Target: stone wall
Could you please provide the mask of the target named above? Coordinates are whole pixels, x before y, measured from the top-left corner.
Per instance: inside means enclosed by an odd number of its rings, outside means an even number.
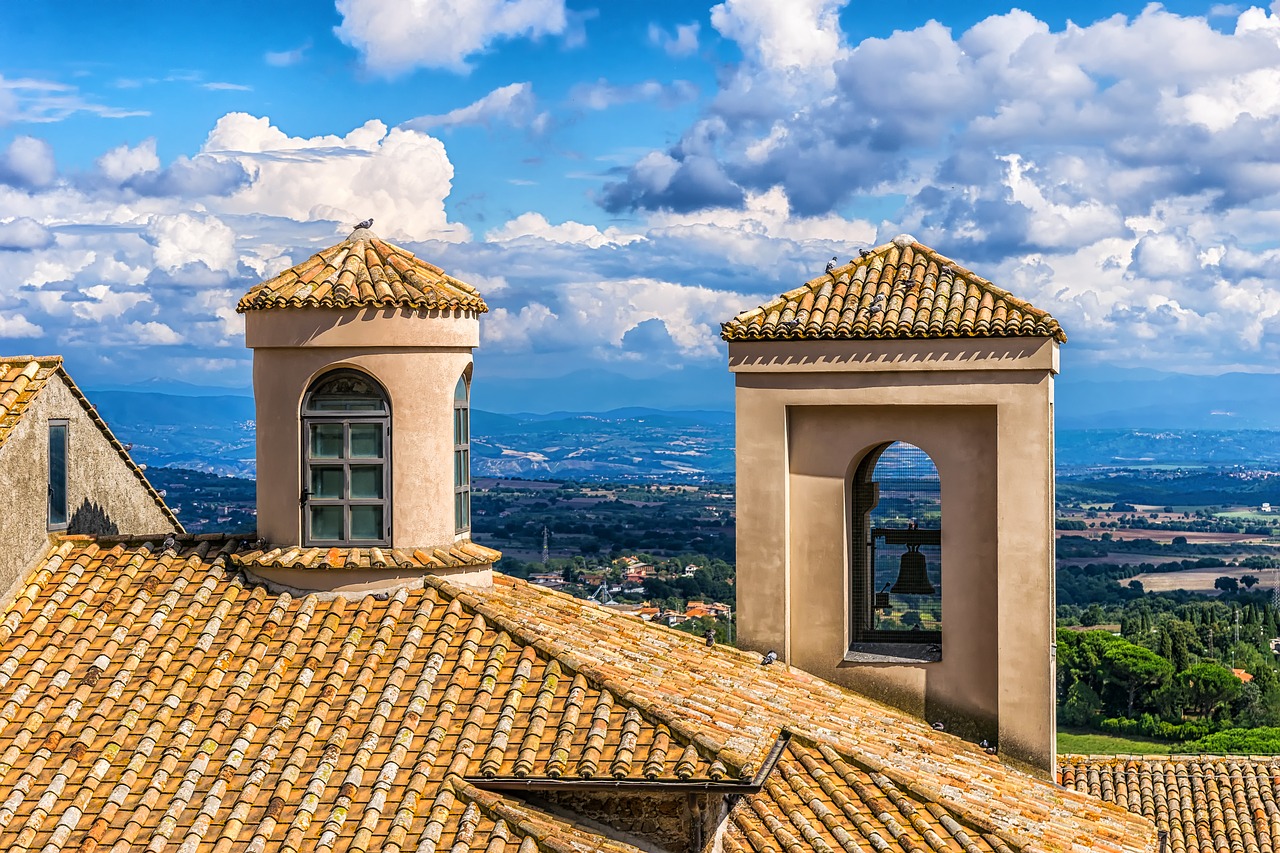
[[[175,528],[149,491],[100,430],[60,375],[54,374],[37,395],[0,450],[0,495],[4,496],[0,522],[5,532],[0,553],[0,592],[19,582],[48,546],[48,422],[51,418],[68,420],[68,532],[95,535],[164,533]]]
[[[727,813],[724,795],[700,793],[671,793],[632,790],[539,792],[529,798],[539,804],[583,818],[645,842],[669,853],[700,853],[715,839],[717,827]]]

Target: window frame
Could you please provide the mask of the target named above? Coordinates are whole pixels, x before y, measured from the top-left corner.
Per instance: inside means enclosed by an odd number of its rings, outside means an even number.
[[[381,383],[368,374],[351,368],[340,368],[322,373],[310,383],[303,397],[300,414],[301,440],[301,479],[299,493],[301,544],[306,547],[340,547],[353,548],[390,546],[392,538],[392,414],[389,396]],[[380,396],[383,407],[381,412],[354,410],[317,410],[309,407],[315,392],[328,382],[345,375],[370,383]],[[351,509],[359,506],[380,506],[382,510],[382,536],[376,539],[354,539],[351,535]],[[381,466],[381,498],[356,498],[351,496],[351,468],[375,465]],[[376,425],[380,427],[382,449],[379,457],[352,457],[351,452],[351,426]],[[342,426],[342,448],[340,457],[314,456],[311,439],[312,426],[338,424]],[[342,511],[342,537],[337,539],[312,536],[311,508],[316,507],[340,507]],[[316,498],[311,491],[314,468],[330,468],[341,467],[343,474],[341,498]]]
[[[896,545],[914,544],[916,548],[933,547],[939,550],[938,564],[944,566],[941,556],[941,525],[936,529],[874,528],[871,516],[880,501],[880,482],[873,478],[883,453],[895,444],[908,444],[923,453],[937,472],[937,465],[927,451],[909,442],[895,439],[878,445],[867,452],[854,469],[850,485],[849,568],[850,572],[849,619],[849,653],[845,660],[853,661],[918,663],[942,660],[943,630],[915,631],[877,629],[873,627],[876,607],[875,570],[874,562],[878,539]],[[939,583],[939,603],[941,607],[941,583]],[[939,506],[941,511],[941,495],[939,490]]]
[[[455,535],[470,534],[471,528],[470,418],[470,396],[471,370],[469,366],[461,375],[454,389],[452,413],[453,435],[454,505],[455,519]]]
[[[47,531],[66,531],[69,527],[71,514],[69,489],[70,479],[70,420],[66,418],[50,418],[47,423],[47,470],[46,485],[47,489],[46,512]],[[62,430],[62,522],[54,522],[54,476],[53,453],[55,428]]]

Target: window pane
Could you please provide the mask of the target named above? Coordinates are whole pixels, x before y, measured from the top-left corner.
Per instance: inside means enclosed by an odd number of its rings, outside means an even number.
[[[343,540],[343,514],[344,510],[342,506],[314,506],[310,506],[311,536],[312,540]]]
[[[49,424],[49,471],[48,494],[48,526],[60,526],[68,524],[67,491],[67,424]]]
[[[455,493],[455,528],[461,531],[464,527],[462,503],[463,499],[462,493]]]
[[[469,407],[461,409],[462,420],[461,443],[468,443],[469,439]]]
[[[381,499],[383,495],[383,465],[353,465],[350,469],[350,498],[355,499]]]
[[[351,540],[383,540],[383,518],[384,506],[354,506],[350,507],[351,521]]]
[[[459,485],[469,485],[469,450],[463,450],[461,453],[461,468]]]
[[[310,453],[313,458],[342,458],[343,452],[343,426],[340,422],[331,424],[311,424],[310,429]]]
[[[455,408],[453,421],[454,423],[454,445],[462,443],[462,415],[461,410]]]
[[[383,429],[381,424],[350,424],[350,455],[354,458],[381,458],[383,454]]]
[[[455,387],[455,392],[454,399],[459,402],[463,402],[467,401],[468,389],[465,376],[459,379]]]
[[[310,497],[316,499],[342,499],[344,495],[344,474],[342,466],[312,466],[311,474]]]

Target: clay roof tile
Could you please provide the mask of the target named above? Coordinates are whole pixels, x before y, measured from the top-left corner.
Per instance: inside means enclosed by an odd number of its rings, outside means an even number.
[[[424,310],[462,311],[484,313],[489,309],[475,288],[447,275],[438,267],[418,258],[408,250],[382,240],[367,229],[357,229],[342,243],[324,250],[278,275],[251,288],[238,303],[238,312],[284,308],[339,308],[391,306]]]
[[[761,306],[745,311],[722,325],[722,337],[729,341],[812,339],[844,340],[922,337],[996,337],[1025,336],[1051,337],[1065,343],[1066,335],[1051,314],[1034,307],[925,246],[904,237],[874,249],[844,267],[824,275]],[[839,283],[847,281],[847,296],[838,292]]]

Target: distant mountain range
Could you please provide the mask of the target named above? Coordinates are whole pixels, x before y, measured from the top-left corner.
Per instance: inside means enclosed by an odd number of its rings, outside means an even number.
[[[559,479],[717,481],[733,479],[733,381],[727,370],[698,368],[669,374],[660,379],[637,379],[598,369],[585,369],[552,379],[479,378],[474,387],[473,457],[476,476],[542,477]],[[1280,460],[1280,443],[1262,433],[1280,428],[1280,374],[1235,373],[1216,376],[1194,376],[1139,369],[1094,368],[1063,372],[1055,386],[1060,464],[1075,466],[1163,462],[1174,464],[1237,464]],[[147,464],[192,469],[233,476],[254,476],[254,407],[250,392],[180,383],[90,387],[87,393],[122,440],[133,444],[134,457]]]

